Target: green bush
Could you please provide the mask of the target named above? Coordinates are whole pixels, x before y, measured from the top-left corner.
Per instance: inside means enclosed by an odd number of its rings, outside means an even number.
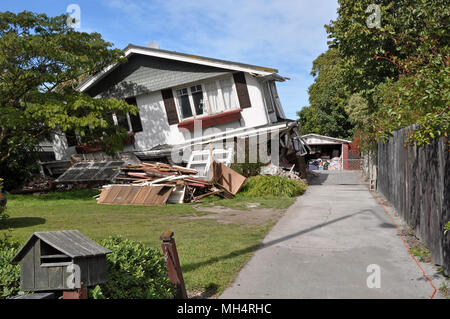
[[[256,176],[260,174],[260,168],[263,166],[268,165],[260,162],[256,162],[258,163],[232,163],[230,167],[235,171],[242,175],[246,177]]]
[[[11,260],[19,250],[20,246],[18,242],[11,241],[9,237],[5,233],[4,236],[0,238],[0,299],[5,299],[17,295],[19,291],[20,287],[20,265],[11,263]]]
[[[444,234],[447,234],[450,230],[450,221],[445,225],[444,226]]]
[[[91,289],[89,294],[91,298],[104,299],[156,299],[173,298],[175,292],[175,288],[169,280],[163,254],[160,250],[146,247],[143,243],[132,241],[118,236],[114,236],[101,242],[101,245],[111,250],[113,252],[107,255],[108,280],[106,283]]]
[[[239,195],[246,197],[261,197],[265,198],[284,197],[295,197],[300,195],[304,193],[307,189],[307,185],[301,181],[293,180],[287,178],[276,176],[255,176],[247,179]]]

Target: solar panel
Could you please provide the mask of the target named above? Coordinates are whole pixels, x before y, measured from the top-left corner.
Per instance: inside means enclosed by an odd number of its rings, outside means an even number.
[[[122,161],[105,161],[103,162],[80,162],[75,164],[70,168],[55,181],[58,182],[77,182],[100,181],[112,181],[120,172],[120,168],[126,162]]]

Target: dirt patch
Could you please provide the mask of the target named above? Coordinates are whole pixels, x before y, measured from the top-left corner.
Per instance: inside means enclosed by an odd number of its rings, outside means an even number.
[[[413,230],[407,226],[403,226],[401,229],[401,233],[407,244],[410,249],[411,253],[421,261],[421,262],[430,263],[432,262],[432,258],[431,254],[428,249],[415,235],[415,234],[414,230]]]
[[[192,217],[194,216],[185,217],[183,218],[190,219],[214,219],[223,224],[229,224],[234,223],[241,224],[264,225],[268,222],[272,221],[276,221],[282,216],[285,211],[284,210],[268,209],[261,208],[245,210],[240,210],[222,207],[220,206],[215,206],[211,207],[199,207],[195,209],[199,211],[212,213],[207,215]]]

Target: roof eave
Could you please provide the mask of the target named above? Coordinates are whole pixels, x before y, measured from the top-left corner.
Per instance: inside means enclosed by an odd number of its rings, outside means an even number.
[[[228,61],[182,53],[173,51],[169,51],[160,49],[156,49],[128,44],[123,50],[125,58],[133,54],[139,54],[175,60],[185,62],[210,66],[225,69],[232,71],[238,71],[256,74],[259,76],[265,76],[276,75],[278,81],[284,81],[289,79],[280,76],[277,69]],[[85,80],[77,86],[76,90],[80,92],[84,92],[114,70],[119,64],[115,63],[106,67],[106,68]]]

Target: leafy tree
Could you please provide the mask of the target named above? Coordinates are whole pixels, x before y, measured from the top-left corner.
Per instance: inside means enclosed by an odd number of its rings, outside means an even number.
[[[392,131],[413,124],[419,124],[418,128],[411,134],[410,141],[422,145],[439,136],[448,136],[450,121],[449,92],[450,82],[449,35],[446,29],[449,23],[450,10],[446,1],[440,0],[392,1],[384,0],[380,1],[366,0],[358,1],[340,0],[337,19],[326,26],[330,39],[329,46],[336,49],[342,62],[342,75],[346,89],[353,94],[357,93],[367,101],[368,119],[366,118],[368,125],[361,126],[361,134],[367,138],[368,143],[387,138]],[[381,26],[377,28],[368,28],[367,21],[369,14],[365,11],[371,3],[379,4],[381,15]],[[353,120],[360,115],[367,118],[367,113],[361,114],[353,113]],[[357,122],[363,123],[365,119],[361,118]]]
[[[345,107],[344,107],[346,112],[349,116],[349,119],[354,123],[356,127],[360,128],[367,124],[369,120],[370,114],[368,103],[368,101],[363,97],[361,93],[356,93],[351,95]]]
[[[110,117],[113,112],[124,114],[126,111],[136,115],[137,108],[117,99],[95,99],[77,91],[76,87],[82,79],[98,72],[109,64],[124,62],[122,51],[111,48],[112,44],[104,41],[98,33],[83,33],[74,31],[66,23],[67,15],[49,17],[45,15],[25,11],[21,13],[0,12],[0,61],[1,71],[0,94],[0,176],[11,175],[11,170],[16,172],[32,162],[31,154],[36,150],[39,143],[45,139],[50,139],[51,134],[61,134],[66,131],[76,130],[81,136],[87,136],[87,142],[94,142],[91,132],[95,132],[95,143],[110,151],[120,148],[122,140],[126,133],[123,129],[113,125]]]
[[[313,133],[340,138],[347,138],[353,136],[353,126],[346,113],[344,107],[348,98],[348,93],[344,86],[341,67],[341,60],[338,55],[338,51],[334,49],[330,49],[314,60],[311,73],[315,78],[314,82],[309,88],[309,98],[310,106],[305,107],[297,113],[299,117],[300,130],[301,134]]]

